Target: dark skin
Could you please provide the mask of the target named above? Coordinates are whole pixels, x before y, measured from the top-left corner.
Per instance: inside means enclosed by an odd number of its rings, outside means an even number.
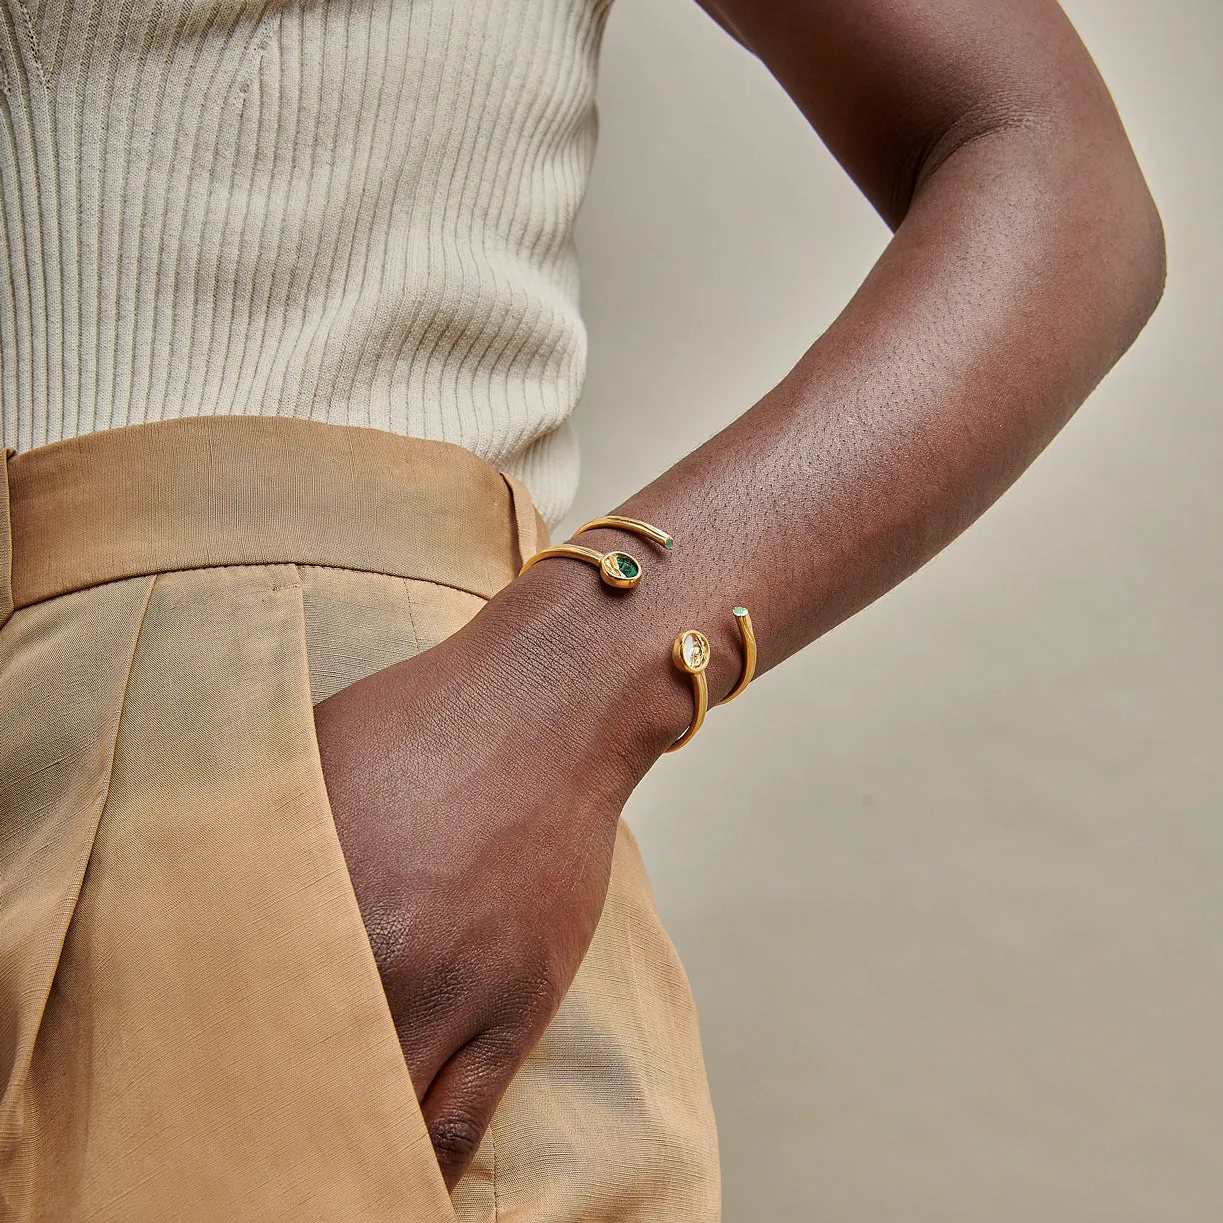
[[[585,534],[580,543],[630,550],[648,565],[638,590],[612,593],[587,566],[562,560],[538,564],[491,600],[465,628],[431,651],[359,681],[316,707],[319,745],[342,845],[403,1048],[447,1184],[452,1188],[474,1154],[504,1089],[555,1013],[591,939],[605,897],[618,816],[631,790],[690,720],[692,689],[669,662],[675,632],[697,626],[712,638],[711,702],[733,687],[742,658],[731,605],[750,606],[760,642],[760,675],[910,575],[985,510],[1041,451],[1138,334],[1163,292],[1164,250],[1160,220],[1105,87],[1070,24],[1053,0],[701,0],[708,13],[766,65],[890,227],[894,237],[851,302],[785,378],[731,425],[615,509],[667,527],[679,542],[670,556],[616,529]],[[591,668],[582,659],[590,647],[620,666]]]

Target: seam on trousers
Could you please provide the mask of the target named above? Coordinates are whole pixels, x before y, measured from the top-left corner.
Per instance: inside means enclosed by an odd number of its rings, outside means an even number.
[[[380,575],[393,578],[402,585],[412,637],[413,649],[412,657],[418,657],[423,651],[415,617],[415,601],[412,591],[412,583],[419,582],[429,585],[445,586],[426,579],[405,578],[398,575]],[[292,565],[296,579],[296,584],[302,591],[302,617],[303,649],[306,660],[308,680],[310,676],[309,647],[309,636],[306,619],[305,598],[305,587],[301,571],[303,567],[312,569],[335,570],[342,572],[376,572],[361,570],[349,570],[339,566],[318,565],[301,562],[288,562]],[[485,602],[489,601],[484,596],[474,595]],[[457,589],[453,587],[443,587],[447,589]]]
[[[412,591],[410,581],[404,580],[404,590],[410,626],[412,632],[414,651],[413,657],[419,656],[422,652],[420,640],[415,618],[415,602]]]
[[[297,580],[277,589],[293,589],[297,591],[298,617],[301,653],[300,662],[305,671],[302,680],[305,686],[307,707],[304,715],[308,721],[308,733],[310,737],[310,763],[331,827],[331,835],[335,836],[352,902],[352,909],[357,915],[376,976],[380,980],[369,939],[362,920],[351,877],[335,825],[335,817],[322,765],[321,754],[314,724],[314,715],[311,700],[309,646],[304,587],[298,566],[290,562]],[[394,1019],[383,988],[378,984],[387,1023],[394,1032]]]
[[[39,1003],[38,1016],[24,1051],[14,1062],[9,1081],[10,1092],[0,1102],[0,1116],[4,1116],[17,1105],[17,1098],[23,1092],[51,988],[57,975],[64,944],[75,913],[84,879],[97,837],[97,831],[108,801],[116,751],[136,653],[142,636],[144,622],[158,576],[153,574],[141,609],[128,660],[116,713],[114,718],[109,751],[105,765],[101,795],[97,802],[93,830],[83,859],[74,873],[77,881],[67,904],[67,919],[63,921],[45,991]]]
[[[527,559],[538,550],[536,511],[526,485],[516,477],[502,471],[503,479],[509,490],[511,511],[514,519],[514,533],[519,558],[516,568],[520,569]]]

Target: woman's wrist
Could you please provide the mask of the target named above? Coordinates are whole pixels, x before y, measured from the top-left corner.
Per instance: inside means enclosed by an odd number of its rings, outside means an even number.
[[[703,568],[690,540],[679,539],[672,550],[662,551],[619,530],[600,528],[578,535],[578,540],[598,550],[627,550],[641,560],[644,570],[640,585],[631,592],[610,591],[597,582],[582,585],[583,596],[596,603],[595,617],[608,619],[607,629],[617,640],[631,634],[634,640],[623,645],[651,679],[664,685],[674,698],[664,710],[666,739],[659,750],[664,749],[687,728],[692,709],[691,683],[672,665],[672,645],[677,634],[684,629],[699,629],[712,643],[712,656],[707,672],[711,707],[728,694],[738,681],[744,661],[741,635],[731,609],[746,597],[741,589],[728,590],[720,597],[710,595],[693,570]],[[643,697],[647,696],[652,685],[647,681]]]
[[[670,637],[660,646],[630,605],[636,592],[611,590],[603,586],[594,570],[577,562],[556,559],[536,566],[493,599],[485,610],[495,635],[511,640],[526,669],[523,679],[525,699],[566,720],[566,741],[574,750],[600,755],[609,766],[621,765],[634,785],[685,727],[685,703],[690,707],[692,698],[670,664]]]
[[[511,642],[515,658],[508,668],[527,703],[539,709],[541,717],[567,720],[565,741],[576,754],[601,754],[605,765],[627,774],[629,789],[688,726],[693,710],[692,685],[672,664],[671,647],[677,631],[699,627],[716,642],[708,674],[711,704],[733,688],[743,664],[736,626],[728,607],[694,619],[668,581],[668,556],[641,539],[631,542],[624,531],[600,528],[578,536],[579,542],[601,551],[630,551],[641,560],[644,572],[641,585],[633,590],[611,590],[592,567],[560,557],[537,564],[492,599],[478,618],[490,642]],[[712,631],[714,617],[727,622]]]

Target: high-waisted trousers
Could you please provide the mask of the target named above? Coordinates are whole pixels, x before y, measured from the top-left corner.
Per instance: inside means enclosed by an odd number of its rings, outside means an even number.
[[[471,1169],[447,1195],[399,1044],[333,825],[311,707],[356,679],[429,648],[466,623],[547,537],[524,486],[460,447],[363,428],[278,418],[207,417],[125,426],[8,455],[0,471],[0,1217],[7,1221],[400,1221],[404,1223],[705,1223],[719,1216],[717,1141],[688,980],[659,918],[634,838],[621,822],[605,908],[589,951],[550,1028],[511,1082]]]

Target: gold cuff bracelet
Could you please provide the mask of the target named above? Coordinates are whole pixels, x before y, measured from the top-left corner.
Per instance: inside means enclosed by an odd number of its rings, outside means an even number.
[[[642,521],[618,515],[605,515],[589,520],[572,533],[576,535],[600,527],[610,527],[624,529],[656,543],[670,550],[674,547],[674,539],[666,532]]]
[[[737,684],[717,705],[724,705],[739,695],[749,684],[754,674],[757,658],[757,644],[749,612],[746,607],[737,606],[731,610],[738,623],[743,642],[744,654],[744,664],[741,676]]]
[[[701,727],[708,709],[708,686],[705,672],[710,659],[710,644],[706,636],[697,629],[682,630],[676,637],[673,646],[673,661],[680,670],[692,676],[695,709],[691,722],[684,734],[664,751],[669,752],[677,750],[687,744]]]
[[[631,589],[641,581],[642,567],[638,559],[627,552],[615,550],[604,553],[578,544],[566,543],[546,548],[529,557],[520,570],[519,577],[540,560],[551,557],[566,557],[584,561],[597,567],[603,582],[615,588]],[[618,527],[650,540],[670,550],[674,547],[674,539],[667,533],[643,521],[616,515],[607,515],[589,521],[574,531],[574,535],[599,527]]]

